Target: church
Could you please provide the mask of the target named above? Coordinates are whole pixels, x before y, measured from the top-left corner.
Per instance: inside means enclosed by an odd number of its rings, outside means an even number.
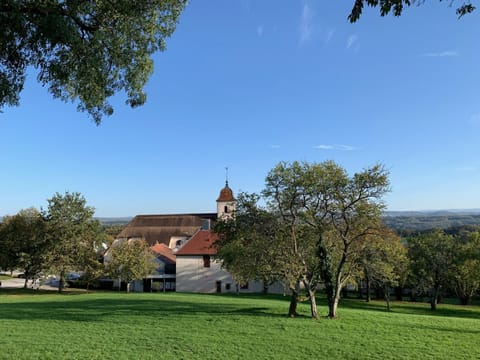
[[[259,282],[253,282],[245,284],[236,284],[231,275],[221,267],[221,263],[215,258],[216,250],[213,245],[218,238],[212,227],[216,220],[232,217],[235,211],[235,198],[227,180],[216,201],[217,213],[205,213],[161,215],[137,215],[131,221],[118,235],[115,242],[140,240],[146,241],[156,256],[159,264],[158,274],[152,275],[142,281],[136,281],[133,287],[134,291],[166,291],[212,293],[235,292],[259,292],[263,289]]]

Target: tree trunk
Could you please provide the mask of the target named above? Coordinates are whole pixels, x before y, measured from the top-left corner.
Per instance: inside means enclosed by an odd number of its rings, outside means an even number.
[[[336,318],[337,316],[337,310],[341,292],[341,289],[339,285],[335,286],[331,283],[327,284],[326,282],[325,286],[327,295],[327,301],[329,310],[328,317],[331,318]]]
[[[385,288],[384,290],[386,305],[388,313],[390,310],[390,289],[388,285],[385,285]]]
[[[461,305],[469,305],[471,300],[471,296],[469,295],[462,295],[464,296],[459,296],[459,298]]]
[[[401,286],[397,286],[396,288],[395,286],[395,297],[397,301],[402,301],[403,299],[403,288]]]
[[[62,292],[64,287],[65,275],[64,271],[61,271],[60,273],[60,277],[58,287],[58,293],[61,293]]]
[[[370,302],[371,301],[370,286],[370,280],[368,276],[366,278],[366,302]]]
[[[25,275],[25,280],[23,288],[26,289],[28,285],[28,278],[26,274]]]
[[[308,293],[310,298],[311,312],[311,317],[316,320],[318,319],[318,312],[315,295],[315,290],[308,289]]]
[[[268,295],[268,290],[269,286],[267,282],[264,281],[262,282],[263,286],[262,293],[266,295],[267,293]]]
[[[290,317],[295,317],[299,314],[297,312],[298,298],[298,293],[297,289],[293,288],[291,288],[291,297],[288,315]]]
[[[434,286],[432,289],[432,291],[430,303],[431,307],[431,311],[435,311],[437,307],[438,300],[438,296],[439,288],[438,286]]]

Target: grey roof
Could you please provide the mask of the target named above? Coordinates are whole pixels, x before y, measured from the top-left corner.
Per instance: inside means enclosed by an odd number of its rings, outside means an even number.
[[[143,238],[150,245],[154,245],[158,243],[162,243],[168,246],[171,236],[191,236],[202,227],[202,220],[207,219],[212,220],[216,220],[218,214],[214,213],[204,213],[200,214],[153,215],[136,215],[130,222],[117,236],[117,238]]]

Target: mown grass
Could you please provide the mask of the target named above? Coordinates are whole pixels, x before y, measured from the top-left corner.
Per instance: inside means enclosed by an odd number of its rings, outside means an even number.
[[[480,359],[480,308],[442,305],[436,313],[431,313],[427,304],[411,303],[394,303],[392,312],[387,313],[382,302],[367,303],[357,300],[344,300],[339,310],[339,318],[335,320],[321,319],[315,322],[309,318],[308,304],[301,304],[299,309],[302,316],[295,319],[287,318],[288,298],[279,296],[242,295],[154,294],[94,293],[71,292],[63,295],[41,292],[1,290],[0,295],[0,359],[244,359],[297,359],[309,357],[320,359]],[[320,299],[319,312],[326,313],[325,303]]]

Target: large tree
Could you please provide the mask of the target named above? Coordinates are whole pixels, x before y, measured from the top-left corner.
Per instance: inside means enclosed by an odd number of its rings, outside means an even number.
[[[48,207],[44,215],[47,221],[50,240],[50,246],[48,254],[48,265],[52,272],[60,276],[59,293],[63,289],[66,274],[70,271],[78,271],[85,267],[87,257],[91,257],[95,253],[94,242],[99,235],[100,227],[99,222],[93,219],[94,212],[94,208],[86,205],[86,200],[80,193],[76,192],[73,193],[67,192],[64,194],[56,193],[52,198],[48,200]]]
[[[425,2],[425,0],[355,0],[350,14],[348,18],[351,23],[356,22],[362,14],[365,5],[372,7],[378,7],[380,11],[381,17],[392,13],[396,16],[400,16],[406,7],[417,4],[421,4]],[[470,1],[466,0],[460,6],[456,8],[456,12],[459,18],[474,11],[476,8]],[[451,5],[455,0],[445,1]]]
[[[320,280],[324,283],[329,307],[328,317],[337,317],[337,310],[341,290],[360,270],[362,251],[368,244],[368,237],[374,235],[382,228],[380,217],[383,207],[382,196],[389,190],[388,173],[381,165],[376,165],[351,176],[341,167],[332,161],[328,161],[321,163],[279,163],[266,177],[266,187],[263,193],[272,212],[277,213],[281,220],[288,257],[296,260],[291,262],[291,279],[297,278],[307,290],[311,303],[312,317],[317,317],[315,298],[315,291]]]
[[[25,281],[24,287],[27,287],[28,279],[32,279],[41,271],[44,264],[48,247],[48,238],[46,235],[46,223],[38,210],[34,208],[30,208],[19,211],[15,216],[8,216],[3,219],[4,224],[0,229],[0,246],[2,249],[0,259],[0,267],[9,270],[18,269],[24,271]]]
[[[430,293],[430,299],[431,311],[436,310],[441,291],[448,286],[451,272],[455,259],[456,244],[453,236],[447,234],[441,230],[435,230],[408,238],[408,251],[411,267],[411,271],[417,290]]]
[[[27,68],[32,67],[38,71],[37,79],[42,85],[47,87],[54,97],[66,101],[77,101],[79,110],[88,112],[96,123],[100,123],[103,115],[111,115],[114,110],[107,100],[117,92],[124,91],[127,96],[126,103],[133,107],[141,105],[147,100],[143,88],[153,70],[153,62],[150,56],[156,51],[165,49],[167,39],[174,31],[180,15],[186,4],[187,0],[144,0],[140,1],[124,0],[1,0],[0,8],[0,108],[6,105],[18,105],[21,91],[24,85]]]

